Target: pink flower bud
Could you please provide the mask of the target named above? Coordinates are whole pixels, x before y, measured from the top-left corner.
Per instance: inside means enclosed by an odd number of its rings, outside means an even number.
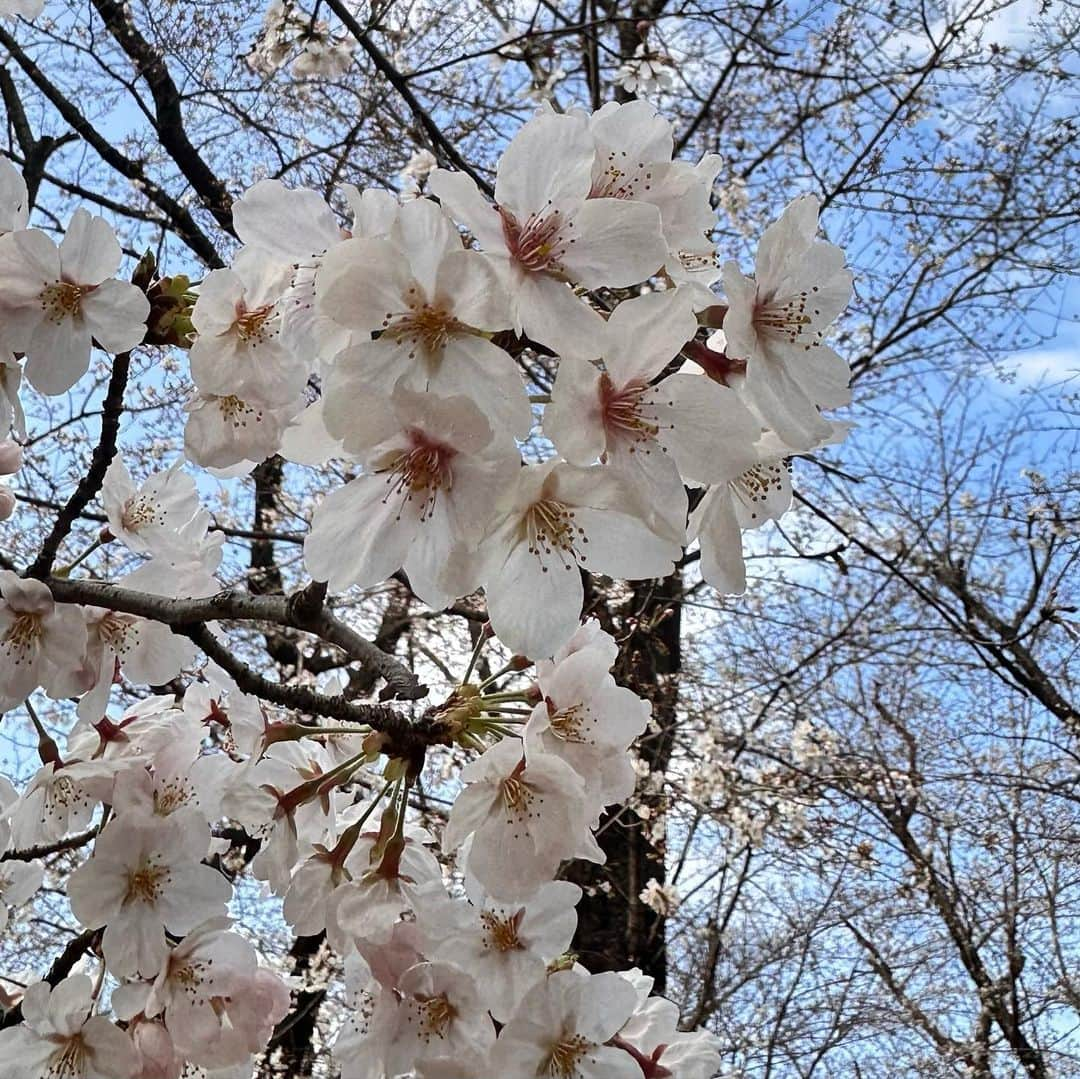
[[[21,468],[23,457],[22,447],[12,440],[2,440],[0,444],[0,475],[8,475],[13,474]]]
[[[9,488],[0,483],[0,521],[6,520],[11,517],[14,512],[16,505],[16,498]]]

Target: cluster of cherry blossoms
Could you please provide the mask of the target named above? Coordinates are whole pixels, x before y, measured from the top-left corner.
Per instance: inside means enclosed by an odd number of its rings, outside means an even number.
[[[0,1072],[175,1079],[190,1065],[218,1079],[246,1076],[290,1006],[289,990],[230,921],[229,821],[256,844],[250,866],[298,935],[321,934],[344,961],[351,1006],[333,1053],[348,1079],[520,1076],[710,1079],[720,1060],[712,1036],[679,1031],[677,1009],[635,971],[590,975],[570,955],[580,889],[557,877],[571,859],[605,860],[595,835],[605,810],[634,793],[633,744],[649,723],[649,704],[614,682],[617,643],[593,622],[581,623],[584,571],[626,580],[667,577],[696,541],[704,578],[726,593],[744,590],[743,532],[782,515],[792,499],[786,460],[843,436],[820,410],[847,402],[848,366],[823,340],[851,293],[842,251],[817,238],[817,200],[799,197],[762,236],[752,276],[715,258],[711,194],[719,160],[673,161],[672,126],[643,101],[562,115],[543,108],[508,144],[489,199],[471,175],[425,166],[405,202],[388,191],[345,189],[350,228],[318,194],[262,180],[233,205],[239,254],[193,287],[182,277],[137,285],[118,278],[122,250],[106,221],[77,210],[59,244],[28,224],[27,191],[14,167],[0,159],[0,423],[21,435],[20,378],[46,396],[67,393],[89,369],[92,348],[120,355],[140,346],[186,349],[193,390],[185,412],[184,455],[190,465],[239,475],[275,453],[306,466],[341,460],[356,477],[328,492],[314,510],[303,551],[306,571],[333,592],[376,586],[400,570],[416,597],[436,610],[483,590],[491,632],[515,657],[490,677],[470,679],[486,635],[447,699],[426,713],[431,741],[477,754],[459,773],[463,787],[434,836],[413,805],[423,761],[380,728],[274,711],[199,656],[180,619],[154,618],[55,599],[48,580],[0,570],[0,713],[37,692],[80,703],[61,752],[37,721],[42,766],[22,792],[0,787],[0,843],[25,870],[0,878],[0,893],[11,906],[28,901],[42,879],[29,851],[92,827],[94,849],[67,882],[72,914],[95,938],[88,971],[25,991],[22,1023],[0,1033]],[[119,454],[105,470],[99,498],[108,523],[96,543],[62,570],[70,583],[100,545],[118,543],[143,561],[113,584],[120,595],[190,600],[217,594],[223,542],[182,459],[136,484]],[[171,688],[110,716],[112,688],[124,684]],[[20,446],[0,442],[0,475],[20,468]],[[530,357],[557,371],[549,386]]]

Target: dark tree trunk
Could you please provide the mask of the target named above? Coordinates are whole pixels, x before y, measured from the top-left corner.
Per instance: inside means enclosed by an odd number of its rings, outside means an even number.
[[[642,820],[635,811],[621,807],[603,818],[598,840],[608,859],[605,866],[575,861],[566,874],[586,891],[578,907],[578,929],[573,945],[582,962],[594,973],[637,966],[655,979],[655,991],[662,994],[666,985],[665,919],[638,898],[650,879],[665,882],[665,852],[663,839],[654,845],[650,836],[664,815],[663,796],[641,793],[637,800],[648,807],[650,820]],[[595,588],[588,590],[587,608],[622,645],[619,662],[614,672],[617,681],[653,703],[653,723],[639,741],[637,750],[652,772],[665,773],[670,757],[677,721],[678,676],[681,668],[681,577],[677,574],[664,580],[637,582],[629,599],[616,605]],[[647,776],[638,785],[644,791]]]

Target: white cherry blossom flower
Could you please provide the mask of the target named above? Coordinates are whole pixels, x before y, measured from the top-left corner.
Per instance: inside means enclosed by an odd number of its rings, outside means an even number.
[[[707,288],[721,275],[711,234],[716,225],[716,213],[711,204],[712,187],[722,161],[716,154],[706,155],[696,166],[684,161],[673,161],[674,131],[671,122],[657,112],[654,106],[643,99],[624,103],[610,102],[591,115],[588,126],[596,142],[591,195],[651,203],[660,210],[663,233],[669,249],[666,271],[676,281],[694,283],[699,307],[716,301]]]
[[[512,651],[535,658],[550,656],[572,636],[579,622],[583,596],[579,568],[627,579],[666,577],[682,550],[677,541],[656,534],[634,511],[634,502],[623,480],[612,470],[601,467],[583,469],[554,461],[520,469],[506,494],[495,525],[483,544],[479,573],[484,583],[491,622],[499,639]]]
[[[670,58],[650,50],[646,43],[642,42],[636,47],[633,57],[620,66],[616,74],[617,83],[629,93],[653,96],[671,91],[674,86],[674,73]]]
[[[400,976],[395,987],[397,1002],[392,1032],[386,1049],[386,1072],[395,1077],[428,1059],[462,1056],[486,1052],[495,1041],[495,1031],[472,978],[458,967],[448,963],[422,962],[408,969]]]
[[[180,527],[170,539],[167,550],[163,550],[125,576],[121,581],[126,588],[172,597],[200,597],[212,595],[222,587],[214,575],[220,566],[225,535],[222,531],[209,529],[212,520],[208,511],[200,509],[190,521]]]
[[[691,539],[697,538],[701,552],[701,570],[703,578],[716,589],[726,594],[743,594],[746,586],[746,569],[743,555],[742,532],[760,527],[769,521],[779,520],[790,507],[792,499],[791,475],[787,459],[797,452],[771,432],[765,432],[754,446],[757,462],[728,482],[710,487],[691,514],[688,532]],[[847,425],[833,421],[825,421],[829,434],[813,448],[842,441],[846,434]]]
[[[0,861],[0,934],[7,927],[9,916],[8,907],[18,907],[28,902],[42,886],[45,870],[40,862],[11,859],[6,861]]]
[[[96,719],[103,715],[116,674],[123,670],[129,680],[137,684],[157,686],[167,682],[195,660],[196,650],[189,640],[176,634],[165,624],[154,620],[101,608],[87,608],[85,612],[88,636],[87,663],[95,673],[95,685],[81,699],[77,710],[80,717]]]
[[[520,740],[508,737],[487,750],[481,757],[465,766],[460,775],[467,785],[454,803],[442,841],[446,852],[458,848],[471,833],[474,837],[467,863],[469,871],[490,895],[505,899],[529,899],[538,888],[554,878],[562,861],[580,857],[601,864],[606,860],[588,826],[584,781],[560,759],[540,752],[524,757]]]
[[[291,403],[301,394],[309,372],[304,360],[293,353],[281,340],[281,299],[292,280],[292,266],[271,260],[260,249],[243,249],[228,269],[214,270],[204,279],[191,318],[198,335],[189,352],[192,380],[201,392],[218,396],[234,395],[253,405],[277,409]]]
[[[361,941],[383,945],[390,939],[395,924],[403,912],[414,908],[418,890],[435,885],[442,886],[442,873],[438,862],[422,843],[431,837],[419,832],[401,838],[393,837],[383,845],[378,844],[379,836],[373,833],[362,835],[346,859],[345,868],[351,880],[341,886],[327,899],[326,914],[327,939],[337,952],[346,953]],[[297,912],[299,895],[287,908],[286,917]]]
[[[471,590],[474,582],[454,579],[447,574],[454,545],[478,541],[491,517],[491,494],[513,478],[520,458],[509,437],[496,438],[482,412],[466,397],[441,398],[398,386],[389,399],[373,390],[352,399],[351,424],[328,408],[327,420],[332,432],[342,435],[345,449],[362,457],[367,473],[329,494],[315,511],[305,546],[305,559],[309,572],[336,592],[353,584],[374,586],[403,566],[414,592],[435,608]]]
[[[374,387],[389,395],[396,384],[445,397],[464,395],[472,398],[496,429],[524,438],[533,421],[524,385],[513,359],[484,336],[484,331],[495,331],[510,326],[509,302],[490,259],[477,252],[463,250],[457,230],[434,201],[419,199],[402,206],[389,237],[382,239],[353,239],[337,246],[325,257],[317,278],[319,311],[358,333],[380,332],[377,340],[356,343],[336,357],[326,384],[327,421],[332,431],[345,425],[356,398]]]
[[[21,173],[10,160],[0,154],[0,235],[23,229],[27,226],[29,214],[29,198],[25,181]],[[2,340],[2,331],[0,331],[0,340]]]
[[[87,633],[81,610],[77,606],[55,603],[48,587],[39,581],[21,578],[13,572],[2,570],[0,574],[0,713],[19,702],[40,686],[54,697],[83,691],[92,685],[93,675],[86,665]]]
[[[525,993],[545,975],[546,963],[562,954],[570,945],[577,923],[576,905],[581,896],[581,888],[567,881],[552,881],[541,886],[536,892],[520,903],[508,903],[488,898],[474,885],[470,902],[449,899],[441,885],[430,893],[420,892],[416,904],[416,920],[427,942],[426,952],[433,958],[455,963],[473,977],[485,1005],[497,1021],[507,1022]]]
[[[92,857],[76,869],[68,879],[68,897],[76,917],[88,928],[106,927],[102,942],[106,962],[114,974],[156,976],[168,953],[165,931],[181,935],[209,918],[222,914],[232,891],[228,881],[217,871],[200,863],[210,845],[209,827],[192,816],[180,814],[162,819],[115,818],[98,837]]]
[[[603,347],[604,370],[577,357],[565,357],[561,362],[552,397],[543,419],[544,430],[567,460],[582,467],[600,459],[624,476],[635,508],[653,530],[678,543],[684,542],[687,504],[683,483],[719,482],[738,475],[756,460],[753,444],[761,428],[733,391],[694,374],[676,373],[654,382],[698,327],[688,301],[679,293],[669,291],[645,295],[622,303],[608,319]]]
[[[75,213],[59,247],[40,230],[19,230],[0,237],[0,304],[8,346],[26,354],[25,375],[40,392],[54,396],[70,389],[88,370],[92,341],[112,354],[131,350],[143,340],[151,306],[139,288],[113,278],[121,263],[121,248],[109,224],[80,209]]]
[[[52,989],[47,982],[38,982],[27,989],[22,1000],[23,1023],[0,1031],[0,1079],[135,1079],[139,1071],[138,1055],[129,1037],[106,1017],[92,1014],[95,1006],[93,981],[86,974],[67,977]]]
[[[180,469],[184,460],[178,459],[166,470],[153,473],[137,487],[118,453],[107,468],[102,487],[102,499],[111,534],[136,554],[150,554],[169,549],[176,532],[190,521],[199,509],[199,501],[194,480]]]
[[[53,762],[43,765],[29,782],[11,813],[12,840],[16,849],[28,849],[40,844],[57,841],[88,826],[99,803],[110,801],[115,778],[124,764],[113,761],[95,760],[80,761],[76,760],[60,765]]]
[[[619,1041],[629,1045],[645,1060],[656,1066],[654,1074],[674,1076],[680,1079],[712,1079],[720,1065],[720,1039],[706,1031],[684,1032],[679,1029],[680,1014],[677,1006],[666,998],[650,996],[654,980],[635,970],[618,972],[634,988],[638,998],[636,1010],[618,1033]]]
[[[501,1032],[492,1055],[493,1073],[510,1076],[557,1076],[561,1079],[641,1079],[642,1069],[626,1050],[604,1044],[614,1036],[634,1011],[636,998],[633,986],[616,973],[588,975],[572,969],[553,973],[539,983],[525,996],[513,1017]]]
[[[850,398],[848,365],[837,353],[821,342],[827,328],[845,308],[852,293],[852,275],[844,266],[844,253],[839,247],[816,239],[819,205],[815,196],[803,196],[790,203],[779,219],[765,231],[758,248],[753,279],[742,274],[734,261],[724,264],[723,282],[728,304],[723,326],[728,356],[746,361],[746,376],[739,390],[771,429],[790,446],[806,451],[829,436],[832,427],[817,409],[845,404]]]
[[[303,407],[302,397],[280,408],[272,408],[244,400],[234,394],[219,396],[196,391],[184,407],[188,417],[184,433],[185,455],[189,461],[206,468],[228,468],[248,461],[253,465],[275,454],[281,445],[285,430],[291,420]]]
[[[241,1062],[264,1047],[275,1024],[287,1013],[290,995],[279,978],[259,966],[254,948],[238,934],[230,932],[227,918],[212,918],[196,927],[170,951],[158,970],[152,973],[153,984],[128,983],[115,992],[112,1004],[122,1019],[141,1013],[150,1018],[162,1016],[177,1051],[194,1064],[215,1068]]]
[[[578,650],[541,674],[539,684],[543,699],[536,705],[524,730],[526,756],[535,751],[556,756],[571,766],[585,780],[587,799],[593,819],[597,822],[604,806],[626,800],[633,792],[636,777],[628,754],[629,745],[646,729],[651,710],[649,703],[626,688],[618,686],[608,671],[609,664],[607,651],[595,647]]]
[[[587,288],[631,286],[645,280],[657,272],[667,259],[667,245],[661,232],[659,211],[647,204],[611,198],[589,198],[595,149],[585,119],[543,110],[519,130],[500,160],[493,204],[487,202],[469,176],[437,169],[429,177],[429,186],[455,218],[467,226],[493,263],[513,301],[514,328],[562,354],[576,354],[597,330],[599,318],[587,304],[575,297],[567,282]]]

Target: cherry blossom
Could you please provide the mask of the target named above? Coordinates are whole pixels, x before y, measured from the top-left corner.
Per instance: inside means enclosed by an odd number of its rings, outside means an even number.
[[[608,671],[611,664],[606,649],[586,646],[540,672],[538,682],[543,699],[536,705],[523,732],[528,756],[533,751],[554,755],[569,764],[586,782],[587,799],[595,821],[606,805],[626,800],[633,792],[636,777],[627,751],[635,739],[644,731],[650,716],[650,704],[626,688],[618,686]]]
[[[326,412],[331,432],[341,434],[345,449],[361,456],[367,473],[328,495],[315,512],[305,546],[305,560],[310,573],[337,591],[354,584],[368,586],[383,581],[403,565],[414,591],[432,606],[440,606],[474,588],[474,583],[451,575],[453,546],[478,541],[490,517],[491,492],[506,484],[518,469],[519,455],[508,437],[496,438],[480,409],[465,397],[442,398],[397,386],[389,399],[374,391],[352,397],[351,422],[335,412]]]
[[[27,188],[22,175],[10,160],[0,154],[0,235],[24,229],[27,225],[29,214],[29,200]],[[5,0],[9,5],[11,0]]]
[[[674,126],[644,99],[622,103],[610,102],[589,117],[589,128],[596,142],[591,195],[646,202],[657,206],[661,216],[663,234],[670,250],[666,270],[675,281],[693,283],[700,307],[716,301],[707,288],[721,275],[710,235],[716,224],[716,213],[710,200],[712,187],[722,161],[716,154],[705,155],[697,165],[673,160]]]
[[[617,973],[590,975],[564,969],[552,974],[537,984],[525,997],[500,1035],[492,1055],[493,1070],[498,1074],[520,1076],[545,1075],[558,1076],[562,1079],[641,1079],[642,1071],[633,1057],[622,1049],[604,1044],[615,1035],[634,1010],[636,997],[633,987]]]
[[[40,582],[21,578],[8,570],[0,570],[0,714],[42,686],[50,695],[60,696],[87,689],[92,684],[93,674],[86,666],[87,633],[81,610],[75,606],[55,603],[47,586]]]
[[[744,275],[733,260],[724,264],[723,283],[729,307],[723,325],[728,356],[746,360],[746,376],[740,391],[769,427],[792,448],[806,451],[830,436],[831,426],[817,409],[845,404],[850,399],[848,363],[821,341],[827,328],[847,305],[852,293],[852,274],[844,267],[844,253],[839,247],[816,239],[819,205],[815,196],[802,196],[788,205],[779,219],[765,231],[758,248],[753,279]]]
[[[565,282],[589,288],[630,286],[646,280],[660,269],[667,257],[667,246],[661,233],[659,212],[648,204],[612,198],[590,198],[595,147],[584,118],[542,110],[517,133],[500,160],[495,189],[495,205],[486,202],[470,176],[438,169],[429,176],[429,187],[456,218],[469,228],[501,277],[513,301],[514,328],[562,354],[574,354],[596,331],[599,320],[589,306],[576,298]]]
[[[22,466],[22,449],[18,444],[10,440],[1,440],[0,445],[0,477],[14,475]],[[13,514],[16,504],[16,498],[4,483],[0,482],[0,520],[6,519]]]
[[[434,202],[420,198],[402,207],[390,235],[384,239],[353,239],[334,248],[324,260],[317,277],[319,311],[355,331],[379,331],[379,339],[355,344],[337,356],[327,381],[327,422],[331,429],[345,427],[356,399],[373,386],[389,394],[396,384],[445,397],[469,395],[495,428],[523,438],[533,422],[522,379],[512,358],[483,335],[511,325],[509,302],[490,259],[476,252],[463,250],[457,230]]]
[[[104,714],[115,672],[123,671],[130,680],[139,684],[162,685],[174,677],[195,658],[195,649],[190,641],[173,633],[167,625],[153,620],[100,608],[86,608],[85,612],[88,633],[87,664],[95,673],[95,686],[81,699],[78,709],[79,716],[96,718]]]
[[[42,766],[31,779],[11,812],[12,841],[16,849],[28,849],[42,843],[54,842],[89,825],[98,803],[109,802],[116,776],[122,765],[114,761],[94,760],[73,760],[62,763],[50,761]]]
[[[578,568],[633,579],[667,576],[682,551],[677,541],[658,535],[632,511],[635,503],[624,482],[611,470],[600,467],[584,469],[553,461],[520,469],[501,502],[496,522],[484,542],[479,571],[487,596],[489,616],[498,638],[515,652],[536,658],[550,656],[571,637],[578,625],[584,593]]]
[[[415,917],[427,944],[427,953],[433,958],[455,963],[473,977],[486,1007],[495,1019],[506,1023],[525,993],[545,975],[546,964],[569,948],[577,923],[575,907],[581,896],[581,888],[567,881],[552,881],[541,886],[522,903],[508,903],[488,898],[474,883],[469,902],[449,899],[442,887],[418,893]]]
[[[38,982],[27,989],[22,1000],[23,1023],[0,1031],[0,1077],[6,1079],[50,1079],[55,1076],[67,1079],[135,1079],[139,1066],[136,1050],[127,1035],[104,1016],[94,1015],[94,988],[92,980],[85,975],[77,974],[64,979],[54,989],[46,982]]]
[[[200,392],[221,396],[234,395],[253,405],[275,408],[285,406],[299,397],[308,375],[306,364],[281,342],[281,297],[292,281],[292,266],[271,260],[261,250],[245,249],[236,257],[231,268],[211,271],[203,282],[191,318],[198,335],[189,352],[192,378]]]
[[[152,983],[127,983],[114,993],[113,1004],[121,1018],[130,1018],[140,1013],[150,1018],[162,1017],[176,1051],[195,1064],[218,1067],[241,1062],[264,1046],[273,1027],[288,1010],[289,995],[282,982],[270,972],[259,967],[254,948],[238,934],[230,931],[227,918],[214,918],[197,926],[169,951],[159,969],[151,973]]]
[[[688,301],[678,292],[648,294],[621,304],[607,321],[603,371],[582,359],[567,356],[561,362],[551,403],[544,415],[543,428],[567,460],[582,467],[600,458],[624,476],[635,507],[651,528],[678,543],[684,542],[687,505],[683,482],[718,482],[738,476],[757,459],[753,447],[760,427],[733,391],[697,375],[679,373],[654,381],[698,327]]]
[[[194,479],[180,470],[183,462],[180,458],[167,470],[153,473],[137,488],[118,453],[113,459],[106,472],[102,488],[102,500],[112,535],[137,554],[150,554],[170,548],[170,542],[180,528],[189,522],[200,508]]]
[[[562,759],[538,752],[524,757],[520,741],[511,737],[498,743],[462,769],[461,776],[466,786],[453,805],[443,838],[444,850],[453,851],[472,833],[474,837],[467,861],[468,869],[489,894],[504,899],[525,899],[555,876],[561,861],[577,857],[602,864],[605,858],[588,826],[584,782]]]
[[[88,370],[92,341],[113,354],[130,350],[143,340],[150,308],[145,295],[133,285],[114,279],[121,260],[121,248],[109,224],[81,209],[75,212],[59,248],[45,233],[32,229],[11,232],[0,237],[0,303],[8,346],[26,354],[26,377],[40,392],[52,395],[64,393]]]
[[[228,468],[246,461],[253,465],[273,455],[280,447],[285,430],[291,420],[302,408],[302,398],[280,408],[272,408],[244,400],[234,394],[221,396],[195,392],[184,407],[189,416],[183,433],[186,459],[205,468]]]
[[[207,919],[222,913],[232,890],[227,880],[217,871],[201,864],[210,840],[209,830],[203,822],[183,814],[162,819],[138,820],[117,817],[98,837],[92,857],[72,873],[68,883],[68,895],[74,915],[88,928],[106,927],[102,942],[106,963],[115,974],[156,975],[167,955],[166,930],[182,935]]]
[[[690,538],[698,540],[701,553],[701,570],[703,578],[719,591],[729,594],[742,594],[746,587],[746,569],[743,555],[742,532],[760,527],[769,521],[779,520],[791,505],[792,495],[790,469],[786,459],[797,451],[770,432],[765,432],[754,446],[757,462],[727,483],[710,487],[691,514],[688,533]],[[846,424],[827,422],[829,435],[816,444],[815,448],[840,441],[846,436]]]

